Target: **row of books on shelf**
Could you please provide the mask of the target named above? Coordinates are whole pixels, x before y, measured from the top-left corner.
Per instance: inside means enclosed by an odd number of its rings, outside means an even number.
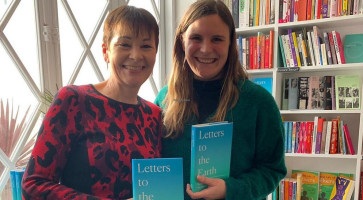
[[[349,154],[354,155],[355,153],[354,146],[352,142],[351,135],[347,125],[339,116],[331,120],[316,116],[313,121],[283,121],[285,132],[285,153],[296,153],[319,154]]]
[[[342,43],[343,39],[338,31],[325,32],[321,32],[317,26],[313,26],[311,32],[304,27],[298,31],[293,31],[292,29],[288,29],[288,33],[284,35],[279,35],[279,45],[283,63],[283,67],[321,66],[350,63],[356,63],[363,62],[363,54],[360,50],[363,46],[363,34],[349,34],[345,36],[345,44]]]
[[[236,28],[249,27],[264,25],[275,24],[275,0],[222,0],[224,2],[231,12]]]
[[[299,77],[284,78],[282,86],[282,110],[306,109],[327,110],[347,110],[360,109],[360,96],[361,84],[359,75],[336,75],[334,76],[321,76]]]
[[[247,37],[239,36],[237,40],[237,44],[239,52],[239,58],[241,63],[244,68],[249,70],[256,69],[264,69],[273,68],[273,59],[274,31],[270,29],[269,34],[265,34],[259,31],[256,36]]]
[[[288,29],[288,34],[284,35],[279,35],[279,39],[280,49],[283,61],[283,66],[286,67],[317,66],[329,65],[336,64],[344,64],[346,63],[343,46],[341,38],[340,33],[336,31],[328,32],[323,32],[323,36],[322,38],[318,27],[314,25],[312,31],[307,31],[306,27],[303,27],[301,31],[296,32],[291,29]]]
[[[309,20],[329,18],[343,16],[362,14],[363,12],[363,0],[279,0],[279,11],[278,22],[281,23],[302,21]],[[275,23],[275,0],[222,0],[230,10],[233,17],[236,28],[249,27],[273,24]]]
[[[279,0],[279,23],[293,22],[309,20],[318,19],[330,18],[340,16],[355,15],[363,13],[363,5],[362,0]]]
[[[305,199],[314,200],[329,199],[350,200],[353,194],[354,189],[355,185],[354,174],[345,173],[323,172],[314,171],[298,170],[292,170],[291,178],[285,178],[281,180],[279,186],[271,194],[267,196],[266,200],[307,200]]]

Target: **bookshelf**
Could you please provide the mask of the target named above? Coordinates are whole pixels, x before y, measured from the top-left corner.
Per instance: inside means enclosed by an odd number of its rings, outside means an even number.
[[[270,25],[238,28],[236,29],[237,35],[244,37],[256,36],[258,31],[267,34],[270,30],[274,30],[273,65],[273,69],[261,69],[247,70],[250,78],[263,77],[272,77],[273,81],[272,88],[272,94],[280,108],[281,114],[285,121],[313,121],[315,116],[320,116],[329,120],[340,116],[348,126],[350,131],[351,136],[356,155],[328,154],[309,154],[287,153],[285,158],[288,171],[287,177],[291,177],[291,170],[295,169],[325,172],[337,172],[354,174],[355,188],[352,199],[358,200],[359,195],[360,173],[363,169],[362,162],[363,110],[362,86],[363,80],[363,63],[326,65],[320,66],[306,66],[300,67],[299,71],[281,72],[277,69],[283,66],[281,59],[281,53],[279,47],[278,36],[282,34],[287,34],[287,29],[298,30],[305,27],[311,31],[313,26],[318,26],[321,33],[324,31],[330,32],[334,30],[338,31],[341,35],[343,45],[345,35],[350,34],[363,33],[363,14],[336,17],[303,21],[283,23],[278,23],[279,1],[275,0],[275,23]],[[284,78],[300,77],[307,76],[319,76],[352,75],[354,74],[360,76],[360,110],[281,110],[282,106],[282,91]]]

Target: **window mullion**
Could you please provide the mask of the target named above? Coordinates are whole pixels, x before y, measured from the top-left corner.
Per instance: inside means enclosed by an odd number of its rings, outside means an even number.
[[[57,0],[35,0],[36,25],[38,41],[38,49],[41,83],[41,90],[44,94],[49,92],[54,95],[62,85],[62,75],[61,66],[60,51],[59,32],[58,17]]]
[[[160,8],[161,18],[160,16],[161,21],[160,23],[163,27],[162,32],[160,36],[163,36],[164,48],[160,48],[161,59],[160,74],[160,81],[161,87],[168,82],[167,81],[168,74],[170,74],[173,66],[172,57],[174,38],[176,26],[177,21],[175,15],[175,0],[160,0],[160,4],[161,4]]]

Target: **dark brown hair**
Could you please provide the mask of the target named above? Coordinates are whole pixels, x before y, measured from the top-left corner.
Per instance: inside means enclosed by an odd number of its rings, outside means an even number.
[[[141,33],[147,33],[151,36],[152,34],[155,38],[155,44],[157,49],[159,41],[159,28],[157,23],[155,19],[151,13],[146,10],[142,8],[137,8],[133,6],[122,6],[109,13],[104,23],[103,43],[108,47],[114,35],[117,31],[124,30],[126,31],[131,30],[136,37]]]

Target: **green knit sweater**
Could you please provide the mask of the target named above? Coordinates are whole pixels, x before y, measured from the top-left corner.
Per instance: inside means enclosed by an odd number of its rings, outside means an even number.
[[[284,160],[284,131],[279,110],[272,96],[263,88],[247,80],[239,82],[239,100],[235,107],[227,113],[225,120],[233,123],[233,136],[230,175],[225,181],[227,190],[226,195],[226,200],[234,200],[241,199],[245,200],[254,199],[263,199],[277,187],[280,180],[285,177],[287,171]],[[184,186],[189,183],[190,177],[191,132],[191,125],[197,124],[196,116],[192,116],[184,126],[184,134],[176,139],[163,139],[162,148],[162,157],[183,157]],[[162,102],[167,94],[167,86],[160,91],[154,103],[163,108]],[[185,194],[185,199],[191,199],[186,193]]]

